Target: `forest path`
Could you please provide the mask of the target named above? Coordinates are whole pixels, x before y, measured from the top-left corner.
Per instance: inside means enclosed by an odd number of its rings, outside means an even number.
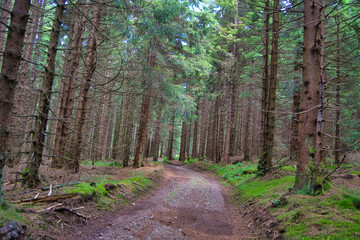
[[[112,219],[106,218],[108,222],[107,226],[99,229],[83,229],[79,231],[77,237],[81,237],[81,239],[105,239],[112,240],[116,239],[149,240],[176,240],[185,239],[228,240],[248,239],[255,238],[255,235],[247,228],[249,221],[240,215],[237,208],[229,201],[229,192],[216,180],[208,174],[189,169],[181,166],[171,165],[167,165],[165,169],[165,178],[163,186],[158,190],[153,192],[145,198],[141,199],[133,205],[115,212]]]

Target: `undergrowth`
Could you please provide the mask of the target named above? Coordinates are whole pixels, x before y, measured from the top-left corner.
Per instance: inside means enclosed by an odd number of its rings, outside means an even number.
[[[145,174],[141,172],[137,172],[136,174],[132,174],[133,176],[127,179],[121,180],[111,180],[108,178],[101,178],[95,177],[91,183],[87,182],[80,183],[72,187],[65,189],[66,192],[71,193],[77,193],[82,195],[85,201],[96,200],[98,204],[98,206],[104,208],[102,209],[107,209],[111,208],[114,202],[113,198],[108,198],[109,194],[115,194],[117,199],[122,201],[124,204],[128,203],[124,193],[135,195],[139,195],[146,191],[144,189],[148,188],[152,186],[153,182],[145,176]],[[106,185],[112,185],[115,187],[111,190],[109,190],[109,187],[106,188]]]
[[[285,166],[278,170],[279,174],[261,178],[256,177],[257,164],[251,163],[241,163],[226,165],[216,164],[206,161],[191,160],[184,163],[189,164],[195,163],[202,165],[204,169],[214,171],[217,175],[223,179],[226,184],[234,187],[237,198],[241,200],[244,205],[254,204],[258,208],[270,207],[273,218],[280,222],[278,228],[283,230],[285,239],[360,239],[360,189],[350,189],[343,187],[335,186],[320,196],[313,196],[293,194],[289,194],[289,190],[294,184],[296,170],[295,166]],[[354,175],[359,174],[358,170],[350,173]],[[285,199],[280,205],[278,203]]]
[[[120,163],[116,161],[109,162],[97,161],[95,163],[94,161],[94,166],[98,166],[111,167],[122,167],[124,166]],[[84,161],[80,164],[87,166],[93,166],[92,161]]]
[[[5,223],[14,220],[20,223],[24,223],[24,220],[22,215],[21,214],[22,210],[21,208],[9,205],[4,209],[5,208],[0,208],[0,227],[3,227]]]

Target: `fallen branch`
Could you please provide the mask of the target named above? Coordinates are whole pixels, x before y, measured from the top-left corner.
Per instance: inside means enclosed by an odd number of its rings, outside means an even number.
[[[50,185],[49,190],[49,192],[47,196],[51,196],[52,190],[52,186],[54,185]]]
[[[75,193],[70,193],[72,194],[67,194],[48,196],[40,198],[32,199],[20,200],[19,204],[41,204],[55,202],[61,201],[69,199],[77,199],[81,198],[81,196]]]
[[[60,206],[64,205],[62,203],[58,203],[58,204],[53,205],[45,209],[48,211],[59,206]]]
[[[68,212],[77,216],[85,219],[86,220],[90,217],[87,217],[70,209],[65,207],[61,207],[63,208],[59,208],[55,209],[56,212],[60,212],[64,211]]]

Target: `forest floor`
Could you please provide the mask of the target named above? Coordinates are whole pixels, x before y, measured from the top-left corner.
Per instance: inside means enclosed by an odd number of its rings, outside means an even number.
[[[80,191],[82,198],[76,195],[66,199],[49,200],[50,189],[46,188],[28,189],[12,184],[14,179],[7,179],[5,195],[8,202],[21,205],[14,212],[20,212],[19,222],[24,222],[27,227],[27,235],[32,239],[165,239],[257,239],[256,229],[251,227],[251,219],[242,215],[239,208],[235,206],[231,200],[231,191],[218,181],[214,174],[206,171],[194,170],[175,162],[174,164],[156,164],[146,160],[145,166],[139,169],[97,166],[82,166],[80,173],[76,174],[70,174],[64,170],[47,168],[42,170],[42,180],[46,182],[45,186],[84,182],[88,185],[93,183],[97,184],[96,188],[105,187],[108,191],[105,198],[94,192],[90,194]],[[71,185],[52,189],[51,195],[55,198],[73,193]],[[112,182],[116,189],[108,190]],[[153,184],[148,183],[148,178]],[[101,185],[101,181],[107,183]],[[120,184],[115,183],[122,180]]]
[[[251,162],[223,165],[195,159],[181,163],[173,160],[170,165],[159,162],[145,161],[145,166],[138,169],[118,167],[116,162],[108,163],[98,162],[96,166],[82,165],[80,173],[75,174],[62,169],[53,169],[44,164],[41,170],[42,186],[35,189],[26,189],[18,183],[21,169],[5,169],[5,200],[10,204],[7,210],[0,210],[0,228],[10,220],[15,220],[25,227],[27,239],[142,239],[151,240],[164,239],[321,239],[357,239],[360,235],[360,166],[356,163],[347,163],[333,175],[328,189],[318,196],[312,196],[288,193],[294,182],[295,166],[292,164],[276,169],[262,178],[255,178],[257,163]]]

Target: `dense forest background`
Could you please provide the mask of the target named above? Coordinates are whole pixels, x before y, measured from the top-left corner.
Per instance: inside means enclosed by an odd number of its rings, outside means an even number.
[[[211,0],[207,1],[187,0],[180,1],[174,0],[133,1],[125,0],[59,0],[55,1],[45,0],[23,1],[1,0],[0,48],[2,55],[1,86],[1,147],[0,152],[1,168],[20,166],[24,183],[31,188],[40,184],[39,169],[43,164],[56,168],[64,168],[77,172],[82,161],[116,161],[125,166],[141,167],[143,158],[178,158],[182,161],[188,158],[207,158],[218,163],[259,159],[258,174],[265,175],[273,165],[296,161],[298,165],[295,189],[314,193],[332,170],[327,168],[348,161],[358,162],[355,156],[360,146],[360,80],[360,2],[356,0],[306,1],[291,0],[283,1]],[[20,65],[8,62],[12,56]]]

